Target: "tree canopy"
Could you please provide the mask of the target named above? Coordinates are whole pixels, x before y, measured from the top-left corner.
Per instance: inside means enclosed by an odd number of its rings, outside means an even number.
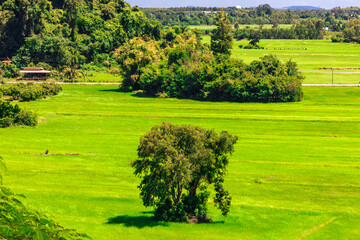
[[[142,179],[139,187],[140,191],[140,195],[146,207],[155,206],[155,216],[156,220],[181,222],[185,221],[198,222],[206,222],[211,220],[207,215],[207,204],[209,193],[207,189],[209,185],[213,185],[216,193],[214,200],[215,205],[221,210],[222,214],[226,216],[228,214],[231,202],[231,198],[228,192],[223,187],[224,179],[229,161],[228,155],[234,152],[234,145],[238,138],[224,131],[219,134],[212,130],[208,130],[198,127],[187,125],[181,125],[179,126],[164,122],[161,125],[155,126],[141,138],[138,150],[138,155],[139,159],[132,162],[131,165],[135,169],[134,174]]]
[[[11,57],[18,67],[24,67],[31,63],[45,62],[56,68],[68,67],[77,68],[88,63],[96,63],[100,64],[112,58],[114,51],[124,43],[135,37],[145,36],[156,39],[160,38],[161,27],[159,23],[150,20],[136,7],[131,7],[122,0],[99,0],[95,1],[79,0],[7,0],[0,3],[0,58]]]
[[[211,37],[211,49],[214,53],[215,54],[223,54],[228,56],[229,57],[231,55],[232,41],[233,40],[232,29],[231,25],[226,13],[224,11],[220,11],[216,16],[216,21],[215,26],[216,24],[217,28],[213,30]]]

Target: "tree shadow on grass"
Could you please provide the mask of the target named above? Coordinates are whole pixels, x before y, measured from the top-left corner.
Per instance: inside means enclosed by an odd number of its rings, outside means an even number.
[[[125,92],[123,91],[119,88],[115,88],[117,89],[101,89],[97,91],[106,92]]]
[[[137,216],[121,215],[123,216],[112,217],[114,218],[109,218],[106,224],[121,224],[125,226],[126,227],[135,227],[141,229],[147,227],[165,226],[169,226],[168,223],[164,222],[157,221],[151,216]]]
[[[121,88],[118,88],[114,89],[101,89],[97,91],[106,92],[116,92],[131,93],[131,96],[135,97],[144,98],[157,98],[157,97],[150,95],[146,94],[142,91],[138,91],[130,92],[125,90],[119,89]]]

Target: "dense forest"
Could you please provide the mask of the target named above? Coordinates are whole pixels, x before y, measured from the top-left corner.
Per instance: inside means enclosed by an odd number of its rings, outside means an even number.
[[[26,66],[32,62],[36,63],[43,62],[51,67],[62,68],[69,78],[73,76],[74,70],[87,63],[93,62],[107,65],[111,64],[111,53],[124,43],[136,36],[146,36],[156,39],[160,38],[161,25],[155,21],[148,20],[144,14],[136,7],[132,8],[122,0],[51,0],[6,0],[1,3],[0,8],[0,58],[12,57],[17,66]],[[9,76],[16,74],[10,69],[5,69]]]

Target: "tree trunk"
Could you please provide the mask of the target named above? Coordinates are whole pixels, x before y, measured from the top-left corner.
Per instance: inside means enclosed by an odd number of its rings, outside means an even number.
[[[178,185],[178,188],[177,197],[175,201],[175,205],[176,205],[180,202],[182,191],[183,190],[182,185],[181,187],[179,183]]]

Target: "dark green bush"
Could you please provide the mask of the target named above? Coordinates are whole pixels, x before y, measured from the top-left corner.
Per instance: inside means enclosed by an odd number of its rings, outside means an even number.
[[[21,109],[17,104],[13,105],[11,103],[3,101],[0,100],[0,127],[5,128],[3,127],[19,126],[23,125],[28,126],[36,126],[37,124],[37,116],[35,113]]]
[[[14,117],[13,124],[16,125],[37,126],[37,116],[34,112],[22,110],[21,109],[20,113],[15,115]]]

